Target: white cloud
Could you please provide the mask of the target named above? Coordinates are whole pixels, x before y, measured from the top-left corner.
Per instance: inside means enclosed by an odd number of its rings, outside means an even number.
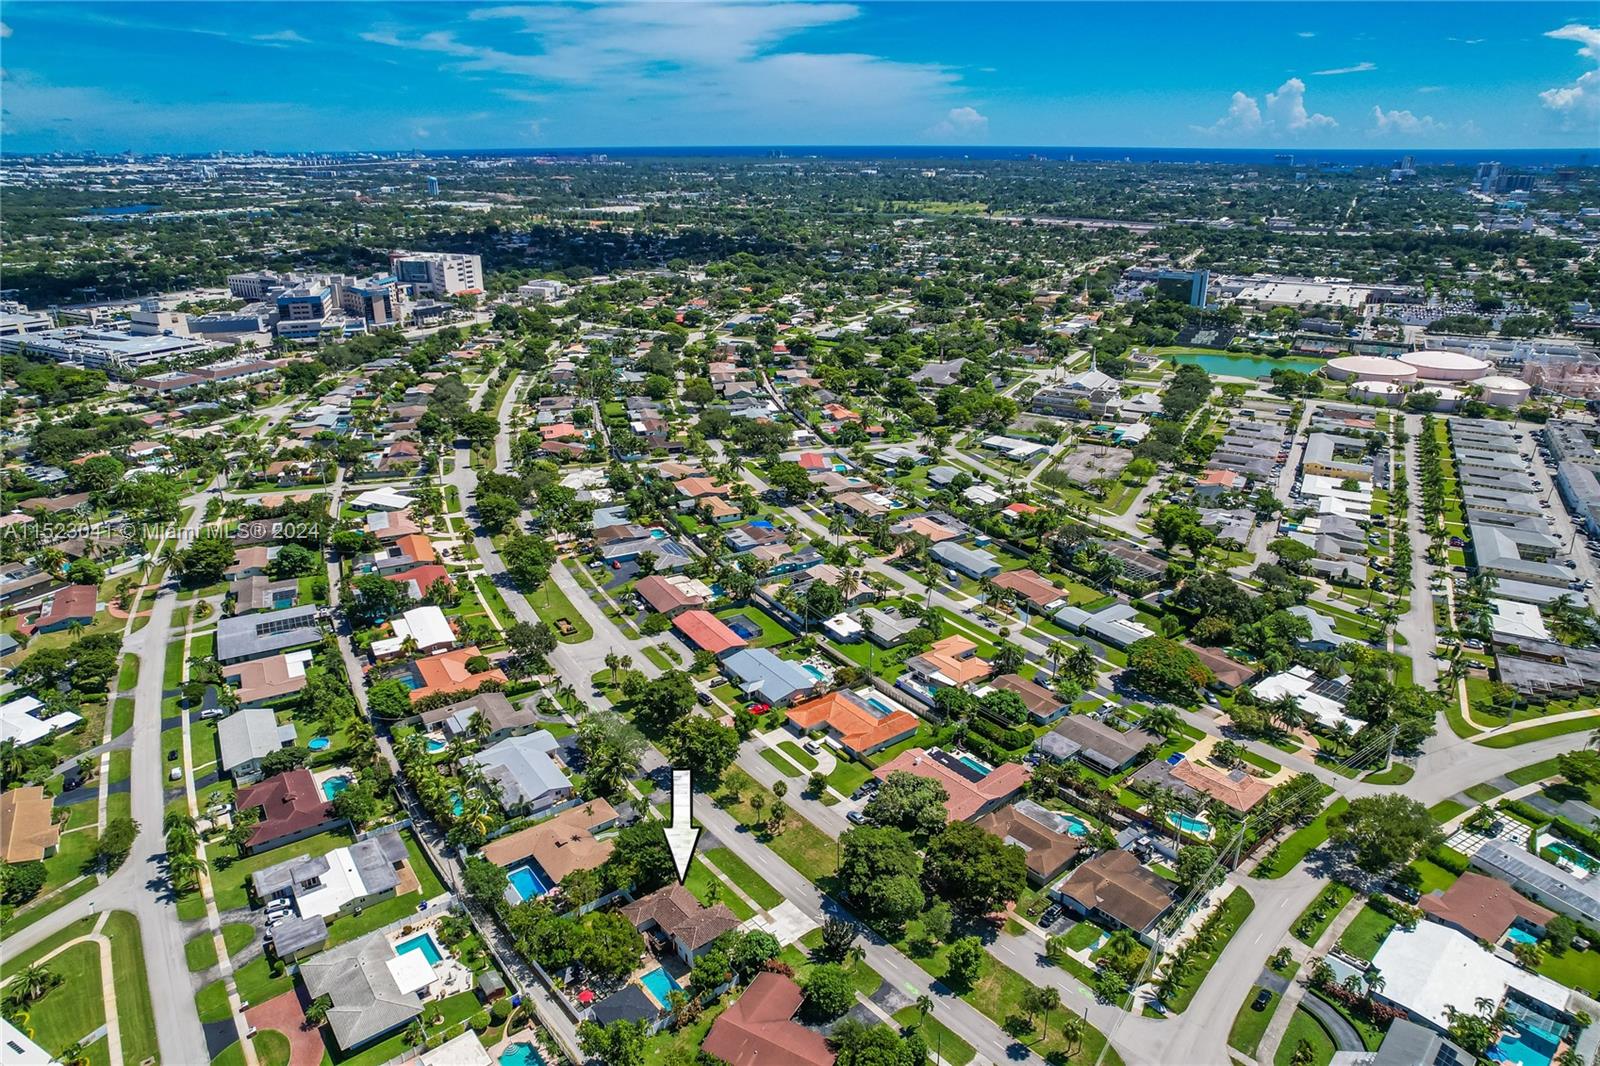
[[[308,39],[292,29],[287,29],[274,32],[254,35],[252,39],[260,42],[272,44],[311,43]]]
[[[1197,132],[1223,137],[1236,137],[1259,133],[1268,134],[1299,134],[1305,131],[1338,127],[1337,121],[1326,114],[1309,112],[1305,104],[1306,85],[1300,78],[1290,78],[1275,90],[1265,95],[1264,105],[1242,91],[1233,92],[1227,113],[1210,126],[1190,126]]]
[[[1296,35],[1302,38],[1314,38],[1317,33],[1310,31],[1301,31]]]
[[[1583,73],[1571,84],[1550,89],[1539,94],[1545,106],[1561,115],[1566,122],[1574,124],[1593,122],[1600,118],[1600,28],[1573,23],[1544,34],[1549,38],[1572,41],[1579,43],[1578,55],[1596,62],[1596,67]]]
[[[950,108],[942,120],[928,130],[929,135],[936,138],[948,138],[962,140],[985,137],[988,132],[989,119],[970,106]]]
[[[1419,87],[1416,91],[1423,94],[1432,94],[1444,91],[1444,87],[1439,85],[1425,85]]]
[[[1266,109],[1269,122],[1279,128],[1293,132],[1312,128],[1337,127],[1337,122],[1328,115],[1308,112],[1304,101],[1306,86],[1299,78],[1290,78],[1275,92],[1266,94]]]
[[[1485,42],[1487,38],[1463,38],[1451,36],[1446,41],[1468,45],[1477,45]]]
[[[2,21],[0,21],[0,39],[10,38],[12,35],[12,29],[9,25]]]
[[[1368,72],[1377,69],[1376,65],[1369,61],[1364,61],[1348,66],[1314,71],[1313,76],[1329,76]]]
[[[1386,111],[1376,104],[1372,110],[1374,125],[1372,132],[1376,135],[1397,134],[1412,136],[1424,136],[1444,130],[1448,127],[1428,115],[1419,116],[1409,110],[1397,109]]]

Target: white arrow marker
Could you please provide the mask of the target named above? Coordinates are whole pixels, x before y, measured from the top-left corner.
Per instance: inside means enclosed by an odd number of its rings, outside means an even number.
[[[672,795],[672,822],[665,832],[680,883],[685,881],[696,843],[701,832],[699,828],[692,825],[692,786],[691,771],[674,769]]]

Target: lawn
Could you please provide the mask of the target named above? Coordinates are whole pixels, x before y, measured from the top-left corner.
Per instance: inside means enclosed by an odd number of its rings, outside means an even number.
[[[779,749],[808,772],[816,769],[818,765],[818,760],[807,752],[798,744],[791,740],[786,740],[779,743]]]
[[[265,955],[261,955],[234,971],[235,986],[242,1004],[246,1007],[270,1000],[293,986],[294,977],[286,971],[275,975]]]
[[[718,618],[725,620],[736,616],[740,616],[759,627],[761,631],[759,635],[749,639],[749,646],[756,648],[775,647],[789,642],[794,639],[794,634],[771,616],[752,604],[726,608],[715,612]]]
[[[1410,867],[1420,875],[1420,881],[1417,888],[1420,893],[1425,895],[1435,891],[1447,889],[1458,879],[1459,875],[1424,858],[1413,861]]]
[[[592,628],[557,585],[554,578],[549,578],[541,589],[527,596],[527,600],[542,621],[546,622],[555,631],[558,641],[564,643],[582,643],[592,640],[594,636]],[[558,623],[563,619],[571,626],[571,632],[564,633]]]
[[[702,857],[697,856],[690,867],[684,881],[684,887],[703,905],[709,906],[719,901],[725,904],[740,921],[748,921],[755,913],[751,906],[724,885],[706,866]]]
[[[1494,748],[1506,748],[1573,733],[1590,731],[1600,724],[1600,719],[1594,715],[1546,723],[1497,735],[1475,742],[1485,747]]]
[[[1346,809],[1348,801],[1341,796],[1312,821],[1292,834],[1268,854],[1271,861],[1263,860],[1256,868],[1252,876],[1271,879],[1282,877],[1302,861],[1308,853],[1326,841],[1329,830],[1328,821]]]
[[[1468,808],[1456,800],[1444,800],[1428,808],[1428,812],[1435,822],[1442,824],[1465,812]]]
[[[716,848],[706,853],[706,858],[761,907],[770,910],[782,903],[783,897],[753,870],[737,855],[725,848]]]
[[[1279,994],[1273,993],[1265,1006],[1260,1010],[1253,1009],[1252,1004],[1259,990],[1259,986],[1251,986],[1234,1019],[1228,1038],[1228,1045],[1250,1057],[1254,1057],[1262,1037],[1281,999]]]
[[[1537,968],[1537,973],[1550,978],[1568,987],[1592,991],[1600,988],[1600,951],[1593,948],[1582,952],[1569,948],[1559,955],[1546,951],[1544,960]]]
[[[1274,1056],[1274,1066],[1327,1066],[1336,1050],[1334,1042],[1318,1020],[1303,1008],[1297,1008]],[[1302,1040],[1313,1048],[1311,1057],[1301,1062],[1295,1060],[1295,1053]]]
[[[794,765],[772,748],[762,746],[759,753],[762,758],[785,775],[792,778],[799,778],[805,776],[804,771]]]
[[[1371,961],[1386,937],[1397,923],[1368,904],[1363,906],[1354,919],[1337,941],[1339,948],[1355,957]]]
[[[827,775],[828,784],[835,790],[848,797],[857,788],[873,776],[871,770],[852,760],[838,758],[834,770]]]
[[[252,1038],[252,1046],[259,1066],[287,1066],[291,1050],[288,1037],[274,1029],[260,1030]],[[245,1060],[241,1043],[236,1041],[212,1060],[212,1066],[243,1066]]]
[[[106,1022],[105,1009],[100,993],[101,973],[99,949],[93,942],[74,944],[42,965],[64,982],[28,1007],[29,1023],[35,1041],[47,1051],[56,1055]]]
[[[753,794],[760,793],[764,796],[768,811],[777,798],[735,766],[723,775],[724,786],[738,789],[740,796],[739,802],[725,805],[724,809],[740,823],[758,834],[763,843],[792,866],[814,882],[832,876],[837,869],[838,852],[837,843],[797,813],[791,813],[778,834],[768,839],[764,828],[751,828],[764,825],[765,813],[758,817],[748,801]]]
[[[1168,1008],[1175,1013],[1185,1011],[1220,955],[1226,948],[1232,937],[1254,909],[1255,902],[1242,886],[1233,890],[1216,912],[1216,934],[1212,948],[1196,954],[1194,963],[1168,1003]]]
[[[919,1014],[915,1005],[901,1009],[894,1014],[894,1020],[906,1030],[919,1029],[928,1049],[953,1066],[964,1066],[972,1060],[975,1053],[972,1047],[952,1032],[931,1013],[919,1020]]]
[[[1291,933],[1305,944],[1314,945],[1334,919],[1355,894],[1355,890],[1348,885],[1337,881],[1329,883],[1301,913],[1291,927]],[[1323,913],[1320,919],[1314,916],[1319,909]]]
[[[188,941],[185,946],[185,954],[190,970],[196,972],[205,970],[218,963],[212,933],[208,929]],[[255,929],[250,923],[235,922],[223,924],[222,930],[225,946],[229,956],[235,955],[254,939]]]

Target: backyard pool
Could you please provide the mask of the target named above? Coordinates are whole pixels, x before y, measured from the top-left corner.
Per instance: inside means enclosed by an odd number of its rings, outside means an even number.
[[[801,664],[802,668],[813,678],[819,682],[826,682],[829,676],[819,667],[811,663],[807,662]]]
[[[311,739],[307,744],[307,748],[311,751],[322,751],[326,749],[330,746],[331,742],[328,738],[319,736]]]
[[[1064,821],[1068,835],[1075,837],[1082,837],[1087,835],[1089,830],[1087,824],[1075,816],[1068,815],[1064,817]]]
[[[1506,939],[1513,943],[1519,943],[1534,944],[1538,943],[1540,938],[1536,935],[1516,925],[1511,925],[1506,932]]]
[[[762,635],[763,631],[760,625],[741,614],[737,614],[722,620],[728,627],[739,636],[747,641],[757,639]]]
[[[1560,1042],[1557,1035],[1534,1026],[1524,1020],[1507,1027],[1495,1045],[1489,1050],[1488,1059],[1512,1066],[1550,1066]]]
[[[534,1046],[526,1041],[508,1045],[500,1054],[498,1058],[499,1066],[546,1066],[545,1061]]]
[[[966,754],[959,754],[957,757],[960,762],[981,776],[986,776],[991,772],[991,768],[984,763]]]
[[[430,965],[437,965],[443,960],[443,955],[430,933],[424,932],[411,937],[395,944],[395,950],[397,955],[413,952],[420,952]]]
[[[1202,839],[1209,839],[1214,835],[1215,829],[1203,819],[1176,812],[1166,814],[1166,821],[1181,831]]]
[[[340,775],[325,779],[320,786],[327,800],[331,802],[344,791],[349,788],[352,782],[350,776]]]
[[[893,709],[881,701],[874,697],[869,696],[864,699],[868,706],[880,716],[887,716],[893,713]]]
[[[275,609],[281,609],[292,607],[296,598],[296,592],[292,590],[279,590],[273,594],[273,605]]]
[[[529,861],[510,868],[507,872],[508,881],[523,901],[539,897],[548,892],[552,886],[546,881],[542,871]]]
[[[458,817],[463,813],[464,807],[463,796],[458,792],[452,792],[450,797],[451,803],[452,814]]]
[[[1549,839],[1541,846],[1550,851],[1580,871],[1586,873],[1594,871],[1596,864],[1595,860],[1585,852],[1563,841],[1553,839]]]
[[[447,746],[444,741],[430,737],[426,743],[426,749],[428,753],[435,754],[444,751]]]
[[[665,1009],[668,1005],[670,993],[676,990],[680,987],[664,969],[659,966],[641,977],[640,982],[655,1000]]]

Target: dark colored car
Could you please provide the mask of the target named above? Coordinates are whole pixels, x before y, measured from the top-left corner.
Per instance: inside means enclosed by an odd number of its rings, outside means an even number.
[[[1271,1000],[1273,993],[1268,989],[1262,987],[1252,1001],[1251,1005],[1251,1009],[1258,1012],[1263,1011]]]
[[[1053,904],[1045,910],[1041,916],[1039,924],[1043,927],[1048,928],[1060,920],[1064,912],[1063,908],[1058,904]]]

